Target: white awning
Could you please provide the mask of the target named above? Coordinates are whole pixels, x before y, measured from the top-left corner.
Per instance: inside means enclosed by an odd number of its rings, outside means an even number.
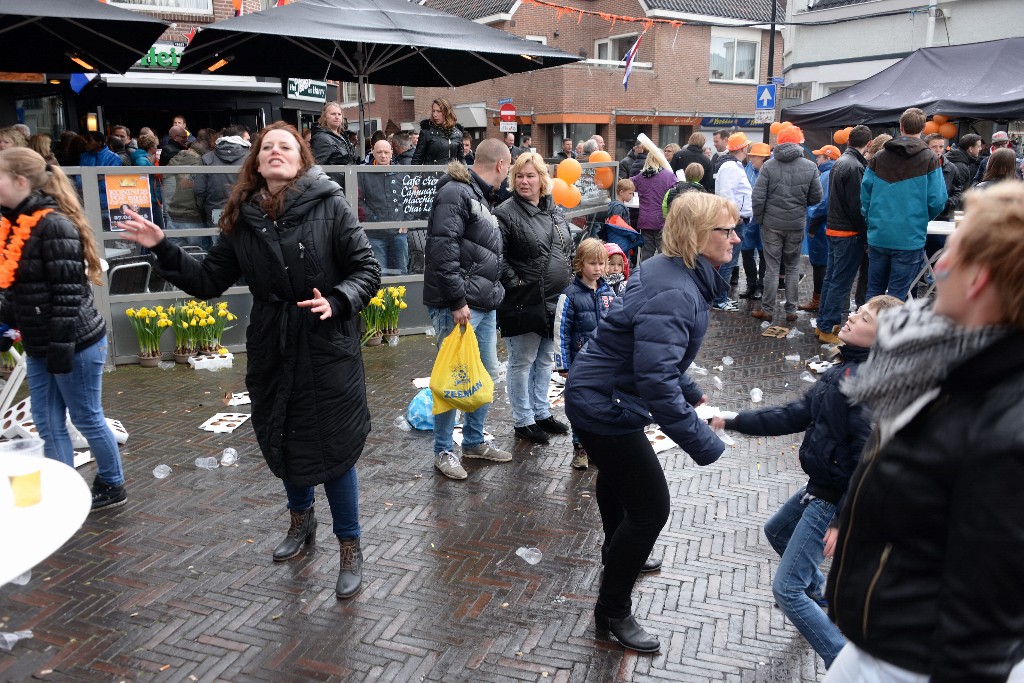
[[[162,72],[130,72],[124,75],[114,74],[102,74],[101,78],[111,87],[136,88],[189,89],[233,91],[264,92],[282,94],[282,86],[279,80],[257,81],[254,77],[234,76],[224,76],[213,74],[181,74]]]
[[[454,109],[458,122],[465,128],[487,128],[487,115],[484,105],[456,105]]]

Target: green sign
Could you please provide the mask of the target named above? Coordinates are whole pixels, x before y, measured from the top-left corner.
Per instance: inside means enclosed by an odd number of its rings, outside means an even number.
[[[184,44],[179,45],[167,43],[160,43],[152,45],[145,56],[137,62],[136,67],[148,69],[158,69],[175,70],[179,66],[180,58],[184,49]]]
[[[327,86],[326,82],[307,79],[288,79],[286,97],[293,99],[310,101],[322,103],[326,101],[327,90]]]

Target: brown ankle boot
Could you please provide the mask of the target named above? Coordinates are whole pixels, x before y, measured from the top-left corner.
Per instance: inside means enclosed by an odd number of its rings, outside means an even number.
[[[303,543],[311,544],[315,543],[317,523],[314,514],[314,509],[311,505],[307,510],[300,512],[290,510],[291,524],[285,538],[281,542],[274,550],[273,559],[277,562],[284,561],[296,556],[299,552]]]
[[[805,304],[798,305],[798,309],[804,311],[812,311],[810,312],[818,311],[820,302],[820,293],[814,293],[810,301]]]
[[[363,556],[361,550],[359,538],[339,538],[340,546],[340,566],[339,575],[336,585],[336,598],[341,599],[347,599],[353,597],[360,591],[361,587]]]

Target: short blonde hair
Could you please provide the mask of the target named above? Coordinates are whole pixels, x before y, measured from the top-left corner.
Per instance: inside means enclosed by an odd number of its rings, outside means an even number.
[[[680,194],[672,203],[664,224],[662,250],[666,256],[682,258],[685,264],[691,268],[695,267],[697,257],[706,247],[714,229],[718,224],[722,210],[726,209],[733,224],[739,223],[740,217],[736,205],[731,201],[713,194],[698,192],[686,192]]]
[[[594,238],[587,238],[582,241],[577,248],[573,262],[574,274],[581,274],[584,265],[587,261],[596,260],[606,264],[608,261],[608,255],[603,243],[600,239]]]
[[[533,152],[522,152],[510,167],[508,176],[510,188],[514,188],[514,183],[516,174],[522,171],[526,164],[532,164],[536,170],[541,181],[540,192],[542,196],[550,195],[552,191],[552,181],[548,171],[548,167],[543,158],[540,154]]]
[[[997,290],[1002,310],[1003,322],[1017,328],[1024,328],[1024,183],[1010,179],[981,190],[967,192],[965,217],[957,232],[959,239],[957,250],[959,260],[965,264],[977,264],[986,267]]]
[[[680,145],[676,143],[667,144],[663,150],[667,158],[671,159],[672,156],[681,149]]]
[[[618,181],[616,187],[616,191],[617,195],[627,192],[636,192],[636,187],[632,180],[628,179],[623,179]]]
[[[700,182],[703,178],[705,174],[703,166],[697,162],[693,162],[685,167],[684,171],[685,177],[687,182],[694,183]]]

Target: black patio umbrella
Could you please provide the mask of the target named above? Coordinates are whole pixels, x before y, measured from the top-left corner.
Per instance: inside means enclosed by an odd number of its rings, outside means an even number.
[[[290,4],[218,22],[202,29],[184,52],[178,72],[214,72],[221,74],[346,81],[359,83],[360,113],[360,146],[363,138],[363,95],[366,83],[389,85],[453,87],[513,74],[576,62],[580,57],[407,0],[294,0]]]
[[[165,22],[141,13],[111,6],[97,0],[1,0],[0,6],[0,71],[43,73],[66,73],[92,71],[124,73],[144,55],[169,25]]]

